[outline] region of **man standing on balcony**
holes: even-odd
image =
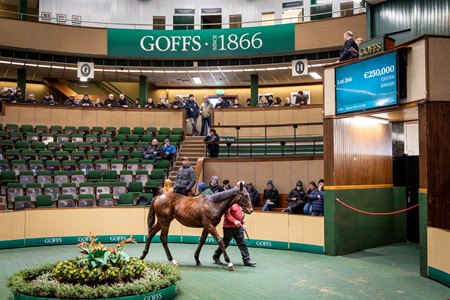
[[[200,113],[202,116],[202,120],[201,135],[203,136],[207,136],[210,128],[211,126],[211,112],[213,107],[209,100],[209,96],[205,95],[203,98],[203,102],[201,105],[200,109]]]
[[[186,118],[192,125],[192,135],[196,137],[199,133],[199,131],[196,126],[199,113],[199,107],[195,100],[194,95],[190,94],[188,100],[185,105],[186,111]]]
[[[353,33],[350,31],[346,31],[343,36],[345,42],[341,51],[339,61],[340,62],[348,60],[355,58],[359,56],[359,49],[358,45],[353,39]]]

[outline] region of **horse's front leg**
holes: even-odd
[[[172,256],[170,251],[168,247],[168,235],[170,222],[167,224],[162,224],[161,227],[161,232],[160,239],[162,243],[168,259],[174,266],[178,266],[179,264]]]
[[[202,248],[205,242],[208,235],[208,231],[207,229],[203,229],[202,234],[200,239],[199,244],[196,251],[194,255],[195,261],[196,259],[196,264],[197,266],[201,266],[201,264],[199,260],[199,255]]]
[[[218,233],[215,227],[211,226],[208,229],[210,234],[213,236],[218,243],[221,250],[224,256],[225,261],[227,262],[227,266],[230,271],[234,271],[234,269],[233,265],[230,260],[228,254],[227,255],[225,244],[223,240]]]

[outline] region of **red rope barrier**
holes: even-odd
[[[358,209],[351,206],[345,203],[338,198],[336,198],[336,202],[337,201],[344,206],[354,211],[364,214],[377,216],[381,216],[392,215],[402,213],[409,210],[413,209],[419,206],[419,204],[416,204],[408,208],[392,212],[382,212],[378,213],[374,212],[369,212]]]

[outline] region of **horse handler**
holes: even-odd
[[[244,237],[245,226],[243,209],[236,203],[227,210],[224,216],[223,229],[224,233],[223,240],[226,249],[233,237],[241,253],[244,264],[246,266],[254,267],[257,262],[251,261],[247,245],[245,244]],[[220,257],[222,252],[219,246],[213,256],[214,263],[218,264],[222,264]]]

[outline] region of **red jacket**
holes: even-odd
[[[240,221],[243,226],[244,222],[243,217],[244,219],[243,209],[236,203],[235,203],[227,210],[224,216],[224,218],[223,227],[228,228],[237,228],[242,226],[237,226],[233,223],[237,220]]]

